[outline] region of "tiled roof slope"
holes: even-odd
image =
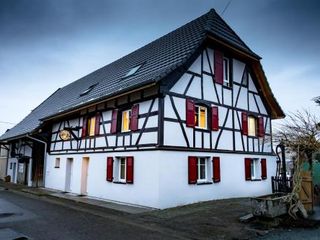
[[[209,12],[141,48],[121,58],[58,90],[43,102],[18,124],[0,137],[0,140],[5,140],[29,133],[39,127],[41,119],[87,104],[112,95],[150,83],[159,81],[179,66],[185,63],[188,59],[202,43],[208,32],[239,49],[257,58],[259,57],[251,51],[227,24],[222,19],[212,8]],[[123,78],[130,69],[142,63],[144,63],[136,74],[127,78]],[[94,84],[98,84],[86,95],[80,97],[80,93],[89,87]]]

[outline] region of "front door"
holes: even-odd
[[[81,195],[87,195],[87,187],[88,175],[89,163],[89,159],[88,157],[84,157],[82,161],[82,165],[81,182]]]
[[[66,167],[66,173],[65,190],[67,192],[71,192],[71,188],[72,172],[73,158],[67,158]]]

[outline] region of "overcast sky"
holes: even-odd
[[[159,1],[143,0],[92,0],[88,1],[72,0],[0,0],[0,134],[13,125],[4,122],[17,123],[58,88],[63,86],[123,56],[214,8],[220,15],[231,0],[163,0]],[[223,17],[226,21],[247,44],[254,51],[263,58],[262,63],[273,92],[285,112],[294,111],[303,107],[319,113],[320,109],[310,100],[314,97],[320,95],[320,26],[320,0],[232,0]]]

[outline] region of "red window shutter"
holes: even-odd
[[[220,174],[220,158],[218,157],[213,157],[212,161],[213,165],[213,182],[215,183],[220,182],[221,179]]]
[[[186,99],[186,126],[189,127],[194,127],[195,125],[195,108],[194,101],[190,99]]]
[[[134,165],[134,158],[132,157],[127,157],[126,162],[126,181],[127,183],[131,183],[131,184],[133,183]]]
[[[107,181],[112,182],[113,180],[113,157],[107,157]]]
[[[219,84],[223,84],[223,53],[217,50],[215,50],[214,53],[214,70],[215,82]]]
[[[188,183],[191,184],[196,184],[197,182],[197,177],[198,179],[197,172],[197,159],[198,158],[189,156],[188,159]]]
[[[97,113],[95,117],[95,135],[100,135],[100,121],[101,117],[100,113]]]
[[[245,158],[245,180],[251,180],[251,158]]]
[[[83,118],[82,135],[81,133],[82,138],[86,137],[87,135],[87,126],[88,118],[86,117]]]
[[[248,117],[246,112],[242,112],[242,134],[244,135],[248,135]]]
[[[267,170],[266,159],[261,159],[261,178],[263,179],[267,179]]]
[[[218,131],[219,129],[219,120],[218,107],[216,106],[212,106],[211,110],[212,116],[212,130],[214,131]]]
[[[263,117],[259,117],[258,120],[258,135],[259,137],[263,137],[265,133],[264,125],[264,121]]]
[[[110,132],[112,133],[116,133],[117,131],[117,122],[118,110],[116,109],[112,111],[112,115],[111,128]]]
[[[138,130],[138,120],[139,110],[139,106],[138,104],[134,104],[131,110],[130,126],[130,130],[134,131]]]

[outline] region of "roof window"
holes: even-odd
[[[81,93],[80,92],[80,97],[86,95],[91,91],[92,91],[92,90],[97,84],[98,83],[94,84],[90,86],[85,90]]]
[[[133,75],[141,68],[143,64],[139,64],[141,65],[138,65],[130,69],[130,71],[123,77],[125,78]]]

